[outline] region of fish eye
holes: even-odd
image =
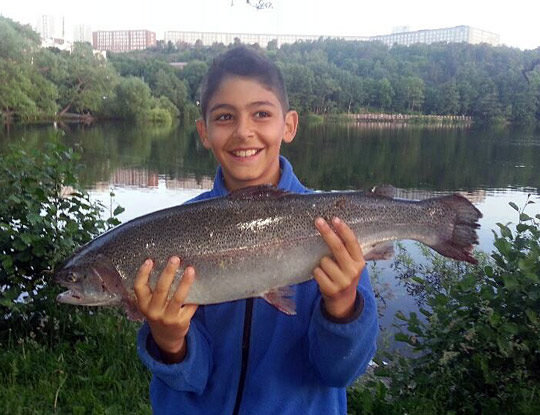
[[[72,282],[73,283],[77,281],[77,278],[75,274],[73,273],[69,273],[66,278],[66,279],[68,282]]]

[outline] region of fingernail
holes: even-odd
[[[334,225],[338,226],[341,222],[341,221],[338,217],[334,217],[333,220]]]
[[[170,263],[174,265],[178,265],[180,261],[178,257],[174,256],[172,257],[171,257],[169,261],[170,261]]]
[[[147,266],[151,266],[153,262],[151,259],[146,259],[144,265]]]
[[[317,218],[315,221],[316,226],[320,227],[324,227],[325,226],[325,222],[323,218]]]

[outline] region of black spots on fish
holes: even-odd
[[[230,200],[259,200],[270,199],[272,200],[279,199],[290,193],[285,191],[284,191],[272,185],[260,185],[256,186],[252,186],[237,190],[230,193],[227,197]]]
[[[347,202],[345,198],[338,198],[334,203],[334,207],[340,210],[345,209]]]

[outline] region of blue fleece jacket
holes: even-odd
[[[238,410],[238,414],[253,415],[277,414],[284,415],[346,414],[346,387],[364,372],[375,351],[378,327],[376,304],[368,273],[363,271],[358,289],[363,307],[356,318],[348,322],[332,322],[325,314],[317,284],[313,280],[297,285],[295,295],[297,315],[289,316],[279,311],[262,299],[254,299],[251,322],[248,350],[244,386]],[[233,414],[238,393],[242,369],[243,339],[247,300],[198,307],[187,336],[187,355],[180,364],[163,364],[146,322],[140,330],[138,337],[138,354],[153,375],[150,387],[150,400],[155,415],[183,414],[226,415]],[[299,193],[310,193],[297,179],[289,162],[281,156],[280,162],[282,173],[278,188]],[[198,196],[193,201],[227,195],[222,173],[218,167],[213,189]]]

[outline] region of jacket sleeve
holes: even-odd
[[[187,341],[187,354],[182,362],[175,364],[167,364],[162,361],[158,347],[154,341],[147,323],[145,322],[139,331],[137,341],[137,348],[138,354],[142,362],[151,372],[153,376],[159,379],[163,382],[170,388],[177,391],[193,392],[197,394],[202,394],[206,386],[212,366],[211,342],[204,329],[199,326],[195,320],[192,320],[189,331],[186,337]]]
[[[314,308],[309,329],[310,360],[318,375],[325,384],[335,387],[346,387],[365,371],[369,362],[375,353],[378,330],[377,309],[375,298],[368,274],[367,269],[363,270],[358,289],[358,295],[362,297],[356,304],[361,304],[363,298],[363,308],[359,314],[354,320],[345,322],[333,322],[325,316],[321,308],[321,300],[320,295]]]

